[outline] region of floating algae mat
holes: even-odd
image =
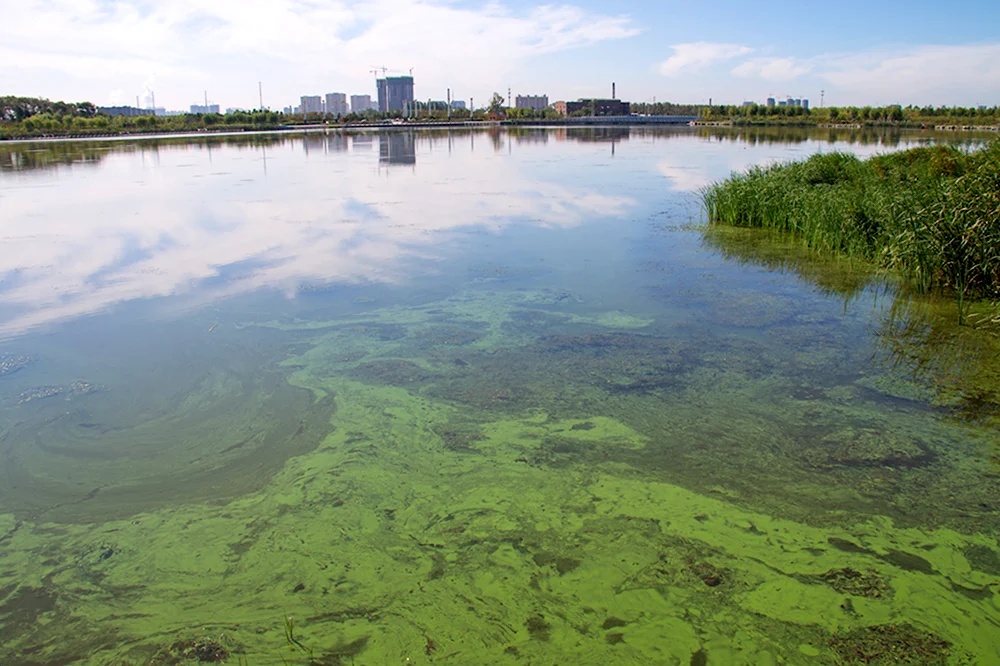
[[[0,178],[13,208],[57,217],[58,203],[19,183],[84,182],[94,197],[121,180],[120,168],[148,164],[155,187],[134,186],[176,213],[140,251],[65,269],[58,296],[33,309],[16,298],[32,279],[47,287],[47,271],[29,266],[3,291],[0,393],[0,663],[17,665],[350,664],[1000,664],[1000,391],[1000,338],[987,328],[956,325],[954,302],[902,298],[863,266],[814,255],[789,239],[747,230],[699,230],[692,178],[718,178],[736,157],[766,162],[803,143],[708,144],[690,131],[557,132],[330,135],[212,144],[166,143],[95,150],[83,173],[72,159]],[[433,184],[458,222],[412,221]],[[110,187],[105,196],[124,207],[148,205],[129,189]],[[576,165],[568,175],[550,174],[538,165],[553,159]],[[326,191],[327,168],[344,173],[344,191]],[[180,241],[204,233],[217,240],[207,251]],[[124,214],[120,237],[144,237]],[[668,163],[680,154],[688,161],[682,176]]]

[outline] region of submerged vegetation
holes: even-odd
[[[796,234],[813,249],[868,262],[899,276],[904,284],[920,293],[939,292],[954,295],[962,307],[971,299],[1000,299],[1000,140],[973,152],[946,146],[922,147],[861,161],[853,155],[838,153],[816,155],[803,162],[758,166],[707,188],[703,197],[711,222],[744,227],[757,227]]]

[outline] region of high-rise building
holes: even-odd
[[[376,79],[377,91],[377,110],[381,113],[385,113],[387,109],[387,82],[385,78],[381,79]]]
[[[515,108],[522,109],[528,109],[541,110],[548,107],[548,100],[547,95],[517,95],[515,102]]]
[[[802,107],[808,110],[809,108],[809,100],[807,99],[802,99]]]
[[[220,106],[217,104],[203,105],[194,105],[190,105],[190,114],[218,114],[220,111]]]
[[[325,113],[337,116],[347,115],[350,111],[347,102],[347,96],[343,93],[328,93],[325,97]]]
[[[453,110],[460,109],[467,109],[465,100],[451,100],[451,107]]]
[[[774,97],[768,97],[766,100],[766,106],[769,107],[775,107],[776,103],[776,101]]]
[[[301,96],[299,111],[303,115],[311,113],[323,113],[323,99],[317,95],[315,96]]]
[[[353,113],[363,113],[368,110],[372,109],[371,95],[351,95],[350,100],[350,108]]]
[[[377,80],[378,100],[378,107],[380,112],[386,112],[411,108],[414,100],[414,81],[412,76],[400,76],[398,77],[388,77]]]

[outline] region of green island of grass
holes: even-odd
[[[966,318],[971,302],[1000,300],[1000,141],[996,141],[972,151],[946,146],[921,147],[862,160],[845,153],[817,154],[804,161],[755,167],[709,186],[702,194],[710,223],[772,230],[794,234],[814,250],[872,264],[897,278],[902,287],[921,293],[942,293],[958,299],[960,318]],[[989,316],[998,320],[996,307]]]

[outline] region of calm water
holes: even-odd
[[[950,303],[907,301],[863,267],[814,257],[788,239],[703,227],[697,189],[749,165],[842,149],[866,155],[935,140],[927,135],[614,129],[360,133],[0,145],[0,664],[204,664],[226,656],[231,664],[647,664],[1000,663],[1000,479],[998,475],[1000,344],[977,329],[958,326]]]

